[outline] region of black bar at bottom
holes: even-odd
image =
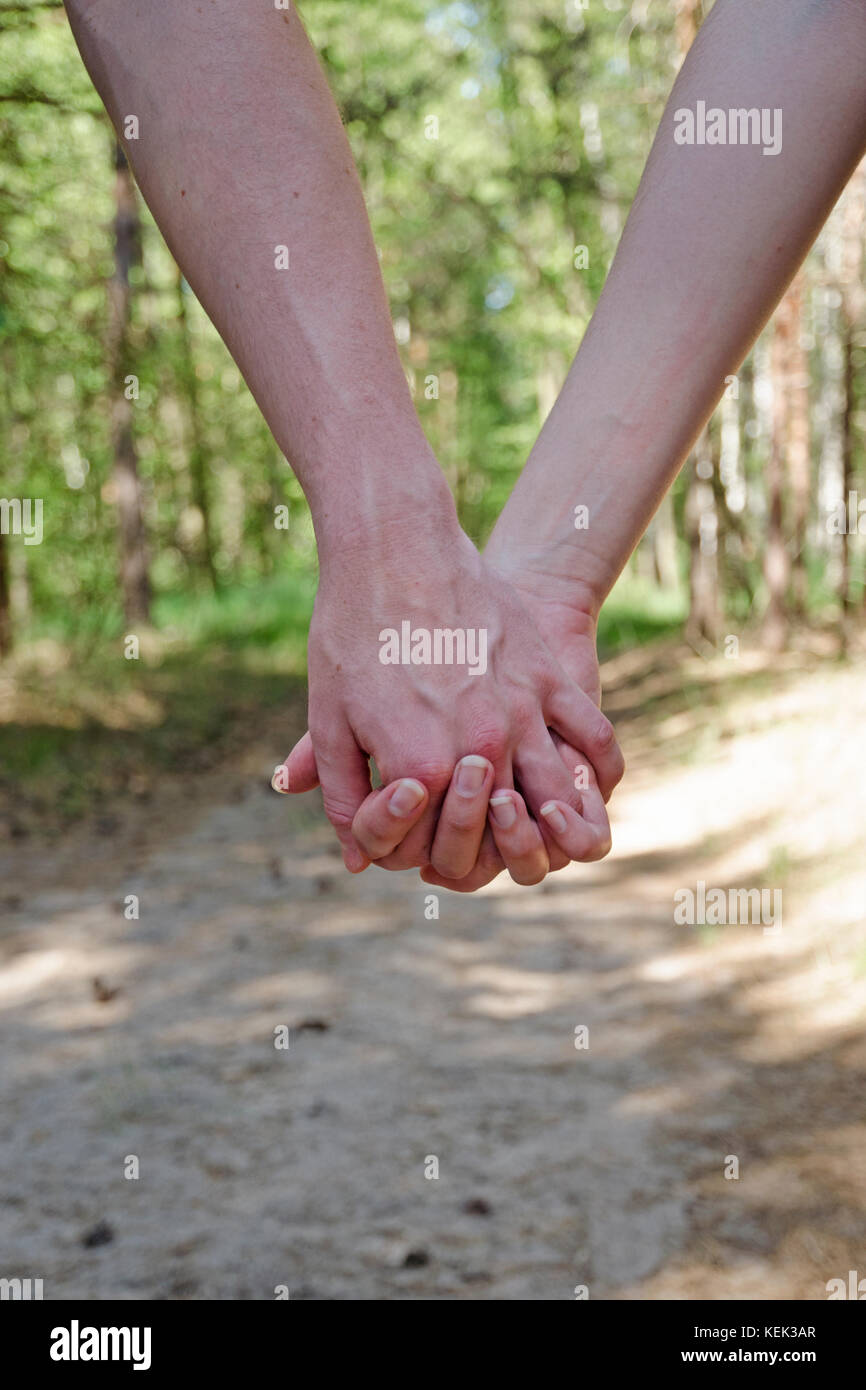
[[[321,1357],[323,1369],[332,1369],[335,1331],[358,1329],[362,1337],[350,1345],[356,1371],[379,1374],[392,1365],[394,1377],[407,1378],[406,1350],[390,1341],[403,1331],[402,1318],[371,1328],[369,1305],[360,1322],[352,1306],[342,1312],[332,1303],[317,1312],[309,1301],[268,1302],[1,1302],[0,1311],[4,1358],[20,1372],[39,1371],[54,1379],[110,1373],[161,1378],[167,1372],[219,1377],[271,1366],[289,1376],[302,1370],[296,1356]],[[673,1368],[772,1369],[803,1367],[826,1374],[860,1365],[866,1322],[863,1310],[840,1302],[639,1302],[626,1301],[574,1301],[544,1330],[564,1336],[556,1355],[571,1352],[576,1367],[668,1372]],[[517,1348],[549,1366],[550,1345],[537,1342],[539,1309],[535,1308],[525,1334],[513,1312],[504,1328],[478,1321],[461,1300],[460,1323],[470,1338],[483,1327],[484,1342],[469,1341],[489,1371],[502,1354],[511,1358]],[[440,1361],[444,1373],[467,1369],[466,1341],[458,1355],[452,1343],[429,1339],[421,1331],[425,1381]],[[385,1333],[371,1345],[370,1332]],[[439,1313],[429,1331],[438,1331]]]

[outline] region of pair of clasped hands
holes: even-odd
[[[611,845],[605,804],[624,769],[613,731],[601,712],[595,635],[599,609],[738,366],[866,152],[866,6],[858,0],[716,0],[673,85],[628,222],[578,354],[482,556],[465,535],[410,398],[361,186],[335,102],[297,12],[239,0],[135,6],[66,0],[73,31],[151,210],[185,276],[224,339],[309,502],[319,552],[320,580],[309,640],[309,730],[273,777],[276,790],[302,792],[319,784],[348,869],[420,867],[427,883],[472,892],[506,868],[517,882],[530,885],[571,860],[598,860]],[[699,102],[729,110],[784,109],[784,146],[773,159],[753,144],[683,146],[675,136],[680,113]],[[476,675],[465,665],[384,665],[379,634],[409,621],[410,630],[487,631],[487,669]],[[575,502],[592,522],[581,538],[571,522]],[[124,135],[129,111],[140,115],[140,138]],[[372,790],[371,758],[384,783]],[[555,247],[544,241],[537,252],[545,262]]]
[[[320,550],[322,578],[309,634],[309,730],[274,774],[272,785],[277,792],[305,792],[321,784],[326,814],[337,832],[348,871],[361,872],[372,862],[389,871],[420,867],[423,882],[461,892],[474,892],[506,869],[517,884],[534,884],[571,861],[598,861],[611,847],[606,803],[625,768],[612,726],[599,710],[600,684],[595,635],[597,613],[578,589],[518,561],[519,548],[504,526],[481,557],[456,524],[446,540],[423,537],[386,560],[343,556],[332,566]],[[484,674],[470,674],[466,665],[384,665],[379,659],[379,633],[407,618],[414,628],[487,628],[489,656]],[[370,757],[380,772],[382,786],[371,790]]]
[[[598,860],[611,844],[605,804],[624,769],[611,726],[602,715],[595,637],[599,609],[736,369],[866,151],[866,6],[859,0],[716,0],[675,81],[623,237],[563,388],[481,557],[467,538],[410,399],[362,190],[336,104],[297,12],[239,0],[135,6],[66,0],[73,31],[151,211],[191,286],[226,343],[307,496],[319,546],[320,580],[309,640],[309,731],[274,775],[277,791],[306,791],[319,784],[348,869],[420,867],[426,883],[472,892],[506,868],[517,882],[530,885],[571,860]],[[675,134],[680,112],[699,103],[740,111],[784,108],[784,148],[772,159],[752,144],[682,146]],[[487,631],[485,673],[458,665],[384,665],[378,635],[409,621],[412,630]],[[571,523],[575,502],[592,522],[582,538]],[[129,111],[140,116],[140,138],[124,135]],[[385,785],[371,789],[371,758]]]

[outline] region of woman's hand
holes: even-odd
[[[494,558],[495,569],[515,587],[541,634],[568,675],[598,704],[602,695],[596,640],[598,607],[588,585],[562,582],[525,562],[521,572],[517,572],[518,546],[509,542]],[[558,736],[555,741],[566,768],[581,796],[581,814],[576,816],[573,804],[541,807],[550,872],[557,871],[571,861],[592,862],[608,854],[612,840],[605,805],[591,766],[585,758]],[[422,868],[421,878],[430,885],[468,893],[484,886],[506,868],[515,882],[536,882],[519,876],[520,868],[509,854],[508,838],[497,832],[497,812],[492,802],[499,799],[495,791],[490,806],[490,822],[482,841],[477,860],[468,876]],[[361,843],[366,841],[366,805],[356,820],[356,833]],[[533,824],[521,803],[519,824]],[[490,545],[484,559],[492,558]]]
[[[604,803],[591,768],[580,755],[560,738],[554,739],[567,770],[581,791],[581,815],[577,815],[573,806],[551,803],[541,808],[544,837],[528,814],[520,794],[494,788],[489,805],[489,822],[485,831],[486,806],[466,806],[462,819],[465,852],[480,841],[479,854],[467,874],[464,859],[448,859],[439,854],[430,867],[421,869],[422,881],[463,893],[478,890],[506,869],[517,883],[533,883],[573,861],[588,862],[605,857],[611,845],[610,829]],[[521,574],[516,571],[517,544],[509,542],[495,567],[515,587],[546,641],[570,676],[598,703],[602,694],[596,644],[597,608],[588,585],[565,585],[526,563]],[[400,842],[399,821],[389,820],[387,847],[371,837],[372,797],[360,810],[353,826],[356,837],[371,859],[388,868],[388,854]],[[542,871],[540,858],[525,855],[525,848],[533,846],[535,835],[544,842],[548,868]]]

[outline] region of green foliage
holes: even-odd
[[[670,6],[580,5],[569,0],[423,2],[419,0],[305,0],[303,14],[340,106],[362,177],[394,319],[409,330],[403,351],[421,419],[457,497],[463,524],[479,542],[489,532],[562,380],[598,298],[679,59]],[[122,631],[112,457],[107,283],[113,271],[114,135],[84,70],[61,7],[35,3],[0,10],[0,395],[5,495],[44,498],[45,545],[28,548],[10,540],[14,620],[18,639],[45,631],[114,636]],[[306,503],[225,348],[186,286],[144,207],[141,259],[133,269],[128,358],[139,388],[133,416],[157,623],[186,626],[194,641],[211,626],[229,642],[231,622],[244,620],[249,592],[284,593],[285,610],[265,601],[248,628],[265,645],[301,627],[309,611],[309,584],[280,586],[280,577],[315,574],[315,550]],[[763,481],[768,445],[750,366],[744,369],[741,405],[742,467],[749,494],[741,533],[722,527],[720,579],[726,612],[746,622],[762,604]],[[683,598],[643,586],[639,610],[612,607],[605,620],[606,642],[639,641],[683,618]],[[810,601],[819,613],[836,601],[835,571],[820,546],[807,554]],[[837,309],[825,309],[811,351],[815,396],[824,391],[830,369],[821,349]],[[212,570],[208,565],[194,459],[201,462],[210,511]],[[853,410],[857,468],[862,466],[863,371],[859,371]],[[684,480],[678,482],[674,510],[682,538]],[[274,526],[275,507],[289,508],[289,530]],[[826,442],[818,429],[813,445],[813,468]],[[575,268],[575,248],[586,247],[587,268]],[[819,244],[813,263],[824,274],[826,253]],[[862,336],[855,342],[855,367],[865,356]],[[680,539],[677,564],[685,575],[686,548]],[[861,578],[853,572],[852,595],[859,602]]]
[[[540,371],[563,374],[599,290],[616,238],[602,226],[604,207],[626,207],[651,133],[652,114],[628,101],[610,108],[612,135],[629,149],[627,167],[584,145],[580,113],[603,85],[608,107],[618,46],[615,16],[602,12],[587,26],[577,8],[569,30],[563,5],[356,4],[312,0],[303,14],[324,61],[361,170],[395,320],[405,317],[412,329],[405,356],[421,418],[456,492],[464,522],[477,538],[487,533],[538,430]],[[91,635],[121,631],[111,447],[106,284],[112,272],[113,136],[60,8],[35,5],[0,15],[3,82],[0,88],[0,347],[5,383],[0,405],[6,450],[5,494],[44,498],[45,545],[26,548],[9,541],[13,580],[26,581],[30,619],[16,612],[17,636],[48,630]],[[133,269],[129,370],[139,379],[134,424],[158,622],[184,620],[199,633],[217,610],[227,621],[236,600],[207,607],[208,581],[202,562],[202,519],[192,487],[191,372],[211,506],[216,578],[227,591],[255,583],[299,567],[314,574],[314,546],[303,496],[220,340],[184,284],[188,337],[183,336],[176,267],[144,208],[142,265]],[[589,247],[589,270],[572,268],[576,243]],[[274,507],[290,507],[290,530],[274,529]],[[266,642],[274,632],[260,613],[254,627]],[[426,139],[425,120],[438,118],[438,139]],[[439,399],[424,394],[428,377],[438,377]],[[624,92],[630,77],[622,70],[613,81]]]
[[[621,649],[636,646],[678,632],[687,614],[687,600],[684,590],[668,591],[639,578],[626,571],[616,585],[601,612],[598,630],[598,649],[601,660]]]

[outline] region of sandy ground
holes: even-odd
[[[242,764],[209,775],[190,806],[171,796],[45,846],[30,839],[2,855],[0,1017],[2,1056],[0,1276],[43,1277],[46,1298],[271,1299],[282,1284],[294,1299],[572,1299],[581,1284],[592,1298],[825,1299],[827,1280],[866,1270],[866,792],[866,664],[775,670],[768,690],[749,685],[769,664],[757,655],[742,658],[736,691],[718,707],[710,698],[732,663],[684,662],[680,653],[621,659],[606,675],[630,770],[614,802],[615,849],[602,865],[572,868],[529,891],[500,880],[475,897],[438,894],[439,920],[424,918],[429,891],[413,874],[346,876],[313,796],[289,803],[267,790],[267,773],[286,748],[265,728]],[[760,926],[688,927],[673,923],[674,892],[703,880],[710,886],[783,888],[783,930],[766,936]],[[124,918],[124,899],[139,897],[139,920]],[[289,1049],[274,1047],[280,1026],[289,1027]],[[589,1028],[589,1048],[574,1047],[578,1027]]]

